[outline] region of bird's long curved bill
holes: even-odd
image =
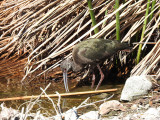
[[[63,72],[63,76],[64,84],[66,92],[69,92],[68,85],[67,75],[67,71],[66,70]]]

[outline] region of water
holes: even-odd
[[[90,95],[85,95],[66,97],[62,97],[60,102],[62,111],[65,111],[73,107],[77,107],[89,97],[91,97],[90,98],[87,103],[91,103],[109,97],[113,94],[115,94],[113,98],[111,99],[118,99],[123,85],[103,85],[101,86],[100,86],[99,90],[108,89],[118,88],[118,91],[113,93],[105,93],[94,95],[96,94]],[[32,88],[28,89],[23,87],[17,87],[9,86],[2,90],[0,92],[0,98],[4,98],[22,96],[34,95],[38,95],[42,92],[40,89],[36,89]],[[41,108],[45,108],[46,111],[47,109],[49,113],[54,114],[55,114],[55,112],[52,103],[49,99],[38,99],[40,100],[36,103],[39,105],[35,105],[33,109],[32,108],[32,112],[36,112],[36,110]],[[24,104],[24,103],[30,100],[14,100],[12,101],[5,101],[5,103],[7,107],[11,107],[15,109],[22,109],[20,108],[25,107],[29,104],[28,103]],[[72,90],[69,92],[75,92],[88,91],[92,90],[90,86],[81,86],[83,87],[79,87]],[[47,94],[54,94],[54,85],[51,85],[46,91]],[[95,110],[97,109],[93,106],[89,106],[81,111],[86,112],[91,110]],[[58,98],[52,98],[56,105],[58,101]],[[65,92],[64,89],[57,91],[60,93],[64,93]],[[43,88],[45,88],[45,85],[42,85]],[[62,85],[61,86],[60,84],[61,88],[63,88]],[[43,110],[44,109],[40,110],[43,111]],[[23,104],[25,105],[22,105]]]

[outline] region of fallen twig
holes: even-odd
[[[110,92],[114,92],[118,90],[117,88],[113,89],[101,90],[93,91],[89,91],[81,92],[67,93],[61,93],[60,96],[62,97],[73,96],[78,95],[93,94],[101,93]],[[31,99],[32,97],[32,99],[40,97],[38,96],[40,95],[36,95],[34,96],[24,96],[18,97],[6,98],[0,99],[0,101],[7,101],[16,100],[20,100]],[[55,94],[51,94],[49,95],[43,95],[39,96],[42,98],[46,98],[50,97],[54,98],[55,97],[59,97],[59,95]]]

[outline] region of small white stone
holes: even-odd
[[[154,115],[160,115],[159,111],[155,108],[150,108],[145,112],[146,116],[147,114]]]
[[[89,112],[84,114],[80,116],[78,120],[98,120],[99,115],[98,112],[99,111],[91,111]]]
[[[160,120],[160,114],[158,110],[159,109],[153,108],[149,108],[144,114],[143,116],[142,114],[142,118],[146,120]]]
[[[160,105],[157,109],[159,112],[160,114]]]
[[[104,115],[108,113],[113,110],[120,110],[124,111],[125,110],[124,107],[119,101],[115,100],[110,100],[112,101],[108,101],[104,103],[99,106],[99,114]]]
[[[138,108],[139,107],[135,104],[134,103],[131,107],[132,110],[137,110]]]
[[[152,87],[152,83],[149,78],[149,77],[144,76],[146,75],[143,75],[139,76],[132,76],[126,80],[125,86],[124,87],[122,91],[120,100],[130,101],[133,100],[133,97],[147,94],[148,92]]]
[[[0,106],[1,107],[0,118],[0,119],[4,119],[9,120],[11,118],[20,117],[18,116],[19,114],[18,110],[12,109],[14,108],[9,108],[5,107],[5,105],[3,102]]]
[[[73,108],[65,112],[65,120],[76,120],[78,118],[77,114],[77,110]]]

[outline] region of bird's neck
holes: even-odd
[[[72,66],[72,70],[76,72],[80,71],[83,67],[82,65],[76,64],[73,60]]]

